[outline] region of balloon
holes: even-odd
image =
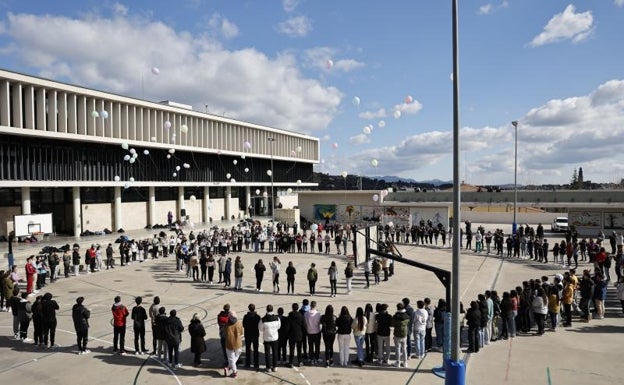
[[[138,152],[137,154],[136,152],[132,154],[132,158],[136,159],[138,156]]]
[[[355,106],[359,106],[360,104],[360,98],[358,96],[354,96],[352,100],[352,104]]]
[[[172,148],[167,151],[171,154],[174,154],[175,153],[175,149],[173,148]]]
[[[134,177],[130,177],[129,180],[130,183],[134,183],[135,181]]]
[[[149,155],[149,150],[145,149],[143,152],[144,155]]]
[[[371,134],[371,130],[370,126],[365,126],[362,130],[364,134]]]
[[[334,64],[334,62],[330,59],[329,58],[326,62],[326,67],[328,70],[332,69],[332,68]]]
[[[231,174],[230,173],[226,173],[226,179],[230,179],[231,178]]]
[[[245,159],[246,158],[245,154],[242,154],[241,157],[241,159]]]
[[[171,159],[171,155],[169,154],[167,154],[166,157],[167,159]]]
[[[292,194],[293,191],[292,188],[288,188],[287,191],[288,194]]]
[[[388,194],[388,190],[383,190],[382,189],[381,194],[382,197],[386,197]]]
[[[124,185],[124,189],[128,189],[130,186],[130,185],[127,181]]]
[[[393,222],[388,222],[388,226],[391,227],[395,226],[394,225]]]
[[[91,112],[91,116],[94,118],[98,118],[99,117],[99,113],[98,112],[94,110],[94,111]]]
[[[302,148],[301,146],[297,146],[296,151],[296,152],[300,153],[302,152]]]
[[[345,178],[346,178],[348,174],[347,171],[343,171],[341,174],[342,177]]]
[[[296,181],[297,185],[301,185],[302,181],[300,179]]]
[[[136,158],[133,157],[129,159],[129,163],[131,164],[135,163],[136,159]]]
[[[407,95],[405,98],[405,103],[407,104],[411,104],[413,101],[413,97],[411,95]]]
[[[189,169],[190,168],[190,164],[186,163],[184,163],[183,166],[185,169]]]
[[[180,171],[181,167],[179,165],[175,167],[176,171]]]
[[[129,146],[127,142],[123,142],[121,145],[122,149],[127,150],[128,150]]]
[[[186,134],[188,131],[188,126],[184,124],[180,128],[180,132],[184,134]]]
[[[120,177],[119,176],[115,176],[114,179],[115,182],[119,182],[120,181]]]
[[[192,201],[196,201],[196,196],[194,195],[192,195],[188,198]]]
[[[260,194],[260,190],[258,189],[255,190],[256,195],[259,195]]]
[[[221,150],[218,150],[217,153],[217,155],[221,155],[222,154]]]
[[[268,193],[265,191],[266,192],[262,192],[264,193],[262,194],[264,198],[267,198],[268,197]]]
[[[311,230],[313,231],[317,231],[318,227],[318,225],[314,223],[314,224],[311,225]]]
[[[132,155],[136,154],[136,150],[133,148],[132,147],[129,151],[131,155],[132,153]]]
[[[374,194],[372,197],[373,201],[377,202],[379,200],[379,196],[378,194]]]
[[[175,171],[172,175],[173,177],[177,177],[177,173]]]
[[[247,150],[251,149],[251,147],[252,147],[250,142],[249,141],[245,141],[243,145],[244,149],[248,149]]]
[[[395,110],[393,114],[393,115],[395,119],[399,119],[401,116],[401,111],[399,110]]]
[[[237,160],[235,160],[237,159],[233,160],[233,164],[236,165],[237,165]]]
[[[267,170],[267,172],[266,172],[268,176],[272,176],[272,171],[271,170]]]
[[[175,137],[172,137],[170,141],[172,144],[175,144]]]
[[[333,143],[332,145],[333,149],[337,149],[338,147],[338,143]]]
[[[230,179],[231,184],[232,183],[236,183],[236,181],[233,177],[232,179]]]
[[[377,167],[378,165],[378,161],[377,159],[373,159],[371,160],[371,164],[373,167]]]
[[[249,172],[249,168],[245,168],[244,171],[245,173]]]
[[[157,138],[155,137],[151,137],[151,141],[154,142],[158,141],[157,140]]]
[[[382,128],[385,127],[386,124],[384,120],[380,120],[378,123],[378,127]]]
[[[164,124],[164,128],[167,129],[171,128],[171,122],[169,121],[165,121]]]
[[[131,158],[131,156],[127,154],[126,154],[123,159],[125,160],[123,161],[129,161]]]
[[[160,71],[159,68],[155,67],[154,68],[153,66],[151,70],[152,74],[157,75],[159,75]]]
[[[291,150],[290,153],[291,156],[296,156],[296,154],[295,150]]]
[[[101,118],[105,119],[109,118],[107,117],[109,116],[107,111],[106,110],[102,110],[100,114]]]

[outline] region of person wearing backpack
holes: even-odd
[[[344,272],[345,274],[347,290],[347,294],[351,294],[352,290],[352,283],[354,272],[353,264],[352,262],[348,262]]]
[[[307,279],[309,283],[309,290],[311,295],[315,295],[315,286],[318,278],[318,274],[315,265],[315,263],[311,263],[311,265],[307,273]]]

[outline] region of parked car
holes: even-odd
[[[558,217],[553,220],[553,221],[551,225],[551,230],[554,232],[564,232],[568,230],[568,218],[566,217]]]

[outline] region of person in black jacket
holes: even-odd
[[[284,309],[280,306],[277,311],[281,326],[278,331],[278,365],[285,364],[287,361],[287,347],[290,331],[290,324],[288,320],[287,316],[284,315]]]
[[[252,358],[251,349],[253,349],[253,365],[256,370],[259,370],[259,353],[258,349],[259,345],[259,331],[258,327],[261,317],[256,313],[254,304],[249,304],[248,308],[249,310],[247,314],[243,317],[243,323],[245,342],[245,365],[248,369],[251,365],[251,360]]]
[[[181,343],[182,337],[181,333],[184,331],[184,327],[182,324],[181,320],[177,317],[177,313],[175,309],[170,311],[170,315],[167,321],[167,325],[165,331],[165,339],[167,343],[168,348],[169,362],[170,366],[175,369],[183,366],[179,362],[179,348]]]
[[[78,352],[79,355],[87,354],[91,352],[87,348],[88,335],[90,312],[83,304],[84,300],[84,297],[80,297],[76,299],[76,303],[72,309],[72,317],[77,338]]]
[[[167,360],[168,348],[166,344],[166,337],[165,330],[167,326],[168,321],[168,317],[166,314],[166,308],[161,306],[158,310],[158,314],[155,318],[153,326],[153,333],[156,343],[155,353],[159,359],[163,358],[165,361]]]
[[[192,318],[188,327],[188,330],[191,337],[191,352],[194,353],[194,366],[201,366],[201,354],[206,351],[206,346],[204,338],[206,334],[204,327],[196,314],[194,314]]]
[[[377,334],[378,362],[381,364],[388,364],[390,353],[390,332],[392,317],[387,311],[388,305],[386,304],[381,304],[379,308],[378,314],[375,316],[377,324]]]
[[[145,346],[145,322],[148,318],[145,308],[141,306],[142,302],[142,297],[139,296],[135,298],[136,306],[132,308],[131,317],[132,321],[133,320],[134,338],[135,354],[149,354]],[[140,347],[139,344],[139,339],[140,341]]]
[[[287,366],[288,368],[293,366],[294,351],[296,346],[297,352],[297,366],[302,366],[302,351],[303,331],[305,328],[305,324],[303,314],[299,310],[299,305],[296,303],[292,303],[292,311],[288,314],[287,321],[290,332],[288,336],[289,348],[289,358]]]
[[[59,308],[58,303],[52,299],[53,297],[51,293],[47,293],[43,295],[42,306],[43,330],[43,341],[45,346],[51,348],[59,347],[55,343],[55,333],[57,325],[56,312]],[[47,345],[49,340],[49,346]]]
[[[470,305],[470,309],[466,312],[466,318],[468,326],[468,333],[469,347],[468,352],[475,353],[479,351],[479,331],[481,328],[481,311],[479,310],[479,306],[476,301],[472,301]]]

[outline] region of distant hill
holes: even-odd
[[[350,190],[370,190],[385,189],[390,187],[394,187],[398,189],[413,188],[419,188],[430,189],[448,187],[448,184],[452,186],[452,182],[441,181],[437,179],[424,181],[417,181],[411,178],[403,178],[395,176],[379,176],[369,177],[353,175],[348,175],[346,179],[339,175],[332,175],[314,172],[314,182],[318,183],[318,190],[341,190],[345,189]]]
[[[414,179],[410,178],[406,178],[395,176],[374,176],[371,178],[375,178],[380,180],[384,180],[388,183],[395,183],[397,182],[417,184],[424,184],[436,186],[447,184],[452,184],[452,181],[443,181],[438,179],[418,181]]]

